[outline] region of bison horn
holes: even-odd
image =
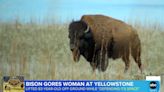
[[[89,32],[89,26],[87,26],[87,29],[83,32],[85,33]]]

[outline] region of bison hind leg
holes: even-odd
[[[134,59],[134,60],[137,64],[142,74],[142,65],[140,55],[134,54],[132,54],[132,56]]]
[[[133,48],[131,52],[132,56],[134,60],[137,64],[142,74],[142,65],[140,55],[141,57],[141,50],[140,46]]]

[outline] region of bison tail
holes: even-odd
[[[137,34],[135,34],[134,38],[131,45],[131,54],[134,60],[138,65],[138,66],[142,73],[142,70],[141,65],[142,67],[141,58],[141,43],[139,38]]]

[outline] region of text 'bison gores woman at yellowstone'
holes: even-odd
[[[79,61],[80,55],[82,55],[90,64],[93,69],[93,70],[97,69],[104,72],[107,69],[108,65],[108,58],[116,59],[121,57],[125,64],[125,72],[127,71],[129,67],[130,62],[129,58],[131,54],[134,59],[134,60],[138,65],[138,66],[142,73],[142,67],[140,55],[141,53],[141,47],[140,40],[137,33],[135,29],[131,26],[119,20],[109,17],[102,15],[85,15],[78,21],[72,21],[69,26],[69,34],[70,44],[70,48],[72,52],[74,61],[76,62]]]

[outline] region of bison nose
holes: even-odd
[[[71,48],[71,51],[73,51],[73,48]]]
[[[70,44],[70,48],[72,52],[75,47],[73,44],[72,44]]]

